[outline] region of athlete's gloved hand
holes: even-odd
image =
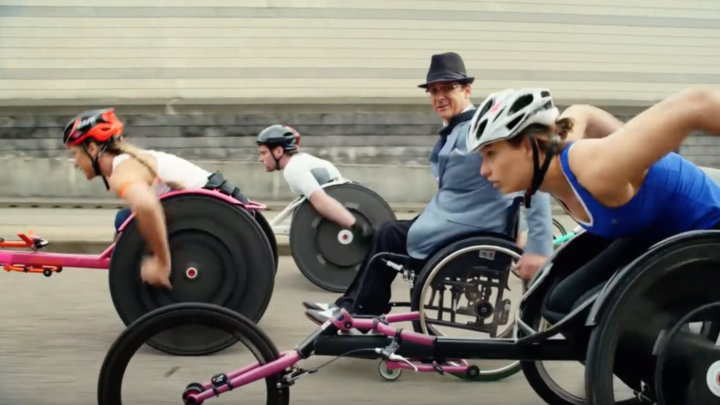
[[[356,222],[351,228],[352,233],[361,238],[365,241],[369,243],[372,239],[374,232],[372,225],[362,218],[356,216]]]

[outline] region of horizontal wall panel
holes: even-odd
[[[271,68],[279,66],[290,69],[298,68],[303,69],[354,69],[360,65],[364,69],[414,69],[428,61],[421,59],[410,59],[390,60],[386,59],[316,58],[278,58],[257,59],[227,58],[169,58],[113,59],[94,58],[89,60],[77,59],[22,59],[0,60],[0,69],[45,69],[52,65],[55,73],[60,69],[76,69],[80,77],[85,69],[108,69],[112,70],[132,68],[139,69],[218,69],[241,68]],[[484,59],[470,60],[465,63],[471,64],[478,76],[485,70],[513,69],[522,72],[534,73],[538,71],[575,72],[594,72],[603,71],[597,74],[605,78],[611,78],[614,73],[667,73],[684,75],[691,74],[718,74],[717,64],[672,64],[658,63],[652,64],[636,63],[588,62],[583,63],[556,61],[496,61]]]
[[[95,39],[108,38],[112,39],[131,38],[190,38],[197,39],[206,38],[210,41],[216,39],[229,38],[248,39],[271,38],[340,39],[368,40],[379,39],[389,39],[414,41],[431,40],[451,41],[458,38],[458,32],[434,30],[347,29],[329,28],[288,28],[266,29],[243,28],[147,28],[50,28],[39,30],[35,28],[3,28],[0,32],[0,38],[10,39],[21,38],[91,38]],[[584,34],[572,34],[572,42],[576,43],[613,45],[618,44],[646,46],[688,46],[709,48],[720,53],[720,42],[717,37],[701,37],[645,36],[635,35],[631,36]],[[530,38],[527,32],[509,32],[476,31],[471,34],[473,41],[489,41],[510,42],[523,41],[561,43],[569,39],[566,33],[535,32]]]
[[[523,85],[550,87],[556,96],[574,100],[612,100],[613,105],[649,103],[691,86],[716,86],[720,84],[720,1],[523,0],[501,1],[473,0],[249,0],[244,2],[187,0],[162,0],[150,3],[133,0],[0,0],[0,98],[7,104],[12,99],[54,103],[83,100],[157,100],[180,99],[184,102],[217,103],[225,101],[274,99],[305,100],[346,99],[364,103],[376,98],[424,101],[425,94],[416,87],[426,75],[431,55],[454,50],[462,55],[470,75],[478,79],[473,88],[477,94]]]
[[[504,22],[484,21],[480,24],[465,24],[449,25],[444,21],[401,19],[396,20],[376,19],[356,19],[340,18],[336,19],[262,18],[155,18],[149,26],[147,18],[50,18],[4,17],[0,16],[0,26],[19,28],[114,28],[279,28],[370,29],[416,30],[472,33],[477,31],[535,33],[540,32],[574,34],[578,33],[620,36],[625,35],[679,37],[720,37],[720,33],[717,29],[658,27],[649,26],[635,27],[616,25],[586,25],[578,23],[559,24],[555,23]]]
[[[92,48],[93,59],[88,59],[88,49],[72,48],[0,48],[0,64],[13,60],[19,61],[40,59],[73,60],[90,63],[94,60],[116,63],[120,60],[129,60],[138,61],[159,59],[168,60],[170,64],[172,59],[214,59],[214,61],[239,59],[246,60],[260,59],[267,60],[270,66],[278,66],[285,58],[298,60],[307,59],[359,59],[363,61],[389,61],[401,64],[412,63],[414,68],[425,67],[430,59],[428,54],[444,52],[440,47],[433,50],[364,48],[360,49],[334,48],[293,48],[289,47],[279,48],[212,48]],[[613,52],[561,52],[554,55],[553,61],[559,63],[592,63],[598,66],[637,64],[674,66],[711,66],[717,69],[720,64],[720,55],[710,55],[706,52],[686,53],[680,58],[670,58],[666,55],[657,55],[641,52],[624,54],[620,60]],[[547,62],[547,53],[540,51],[478,50],[469,49],[461,52],[466,65],[473,66],[485,62],[504,61],[508,63],[519,62]],[[666,50],[681,52],[684,48],[668,48]]]

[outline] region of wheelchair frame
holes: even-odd
[[[475,237],[490,237],[508,240],[516,243],[518,233],[520,209],[522,198],[515,198],[508,212],[508,217],[507,226],[503,233],[496,233],[484,231],[478,231],[460,235],[445,242],[428,255],[428,259],[426,263],[432,262],[432,259],[444,249],[455,243]],[[416,277],[426,270],[426,264],[423,264],[422,268],[418,270],[412,268],[410,264],[413,260],[411,256],[391,253],[379,253],[375,257],[371,258],[370,262],[374,261],[376,258],[380,258],[387,266],[398,272],[409,285],[410,296],[412,297],[415,286],[414,281]],[[483,246],[467,247],[460,253],[455,252],[447,257],[442,259],[430,272],[436,273],[437,269],[441,269],[449,260],[466,252],[481,248]],[[412,302],[391,302],[391,307],[412,307]],[[397,258],[401,260],[405,263],[397,263],[385,257]],[[502,252],[512,256],[516,252]]]
[[[281,211],[270,223],[270,225],[274,233],[280,235],[289,235],[290,225],[282,225],[284,221],[291,217],[294,212],[301,204],[307,200],[307,196],[299,196]],[[320,185],[322,189],[329,187],[350,183],[353,181],[340,177],[339,179]]]

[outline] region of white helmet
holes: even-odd
[[[509,89],[489,95],[476,111],[472,119],[466,140],[468,152],[472,152],[485,145],[496,142],[509,139],[517,135],[524,129],[533,124],[552,125],[556,121],[560,114],[559,110],[555,107],[549,90],[540,88],[527,88],[525,89]]]

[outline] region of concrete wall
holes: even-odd
[[[236,0],[0,0],[0,167],[3,171],[0,195],[58,197],[105,196],[101,183],[88,183],[73,173],[59,140],[62,124],[83,109],[114,106],[127,124],[127,134],[140,146],[163,149],[223,170],[255,199],[290,198],[272,175],[260,173],[255,161],[254,135],[267,125],[284,122],[301,130],[303,150],[340,163],[347,176],[374,187],[391,202],[425,202],[435,190],[425,163],[441,123],[431,112],[425,94],[415,86],[424,80],[431,54],[455,50],[463,56],[470,74],[477,78],[473,90],[476,103],[489,92],[512,86],[545,86],[551,88],[559,103],[589,102],[605,106],[624,120],[670,93],[693,85],[720,86],[720,1],[556,0],[457,1],[449,0]],[[698,164],[720,167],[720,138],[693,136],[680,151]]]
[[[241,108],[237,106],[215,107],[179,107],[175,115],[168,115],[158,107],[125,106],[117,109],[128,125],[127,133],[140,146],[158,148],[192,159],[210,170],[220,170],[254,199],[278,201],[293,198],[278,174],[268,174],[256,160],[255,134],[270,123],[285,122],[297,127],[303,134],[301,149],[336,162],[346,177],[360,182],[376,190],[388,200],[397,203],[426,203],[436,190],[426,160],[440,126],[436,117],[424,107],[409,105],[351,106],[324,106],[321,113],[312,107],[285,106]],[[0,181],[0,197],[82,197],[111,198],[100,181],[88,182],[73,167],[68,153],[61,145],[62,124],[78,109],[69,107],[43,108],[24,107],[0,109]],[[689,138],[680,152],[700,165],[720,167],[720,137],[696,135]],[[621,119],[629,119],[633,110],[612,108]]]
[[[357,103],[422,103],[424,95],[416,86],[424,78],[431,54],[452,50],[463,54],[470,73],[478,78],[475,87],[476,98],[484,97],[488,92],[512,86],[545,86],[551,88],[560,101],[586,100],[603,104],[644,105],[690,85],[720,86],[720,2],[703,0],[608,0],[580,1],[534,0],[479,1],[427,0],[236,0],[0,0],[0,99],[11,105],[98,101],[116,103],[238,103],[321,102],[334,99]]]

